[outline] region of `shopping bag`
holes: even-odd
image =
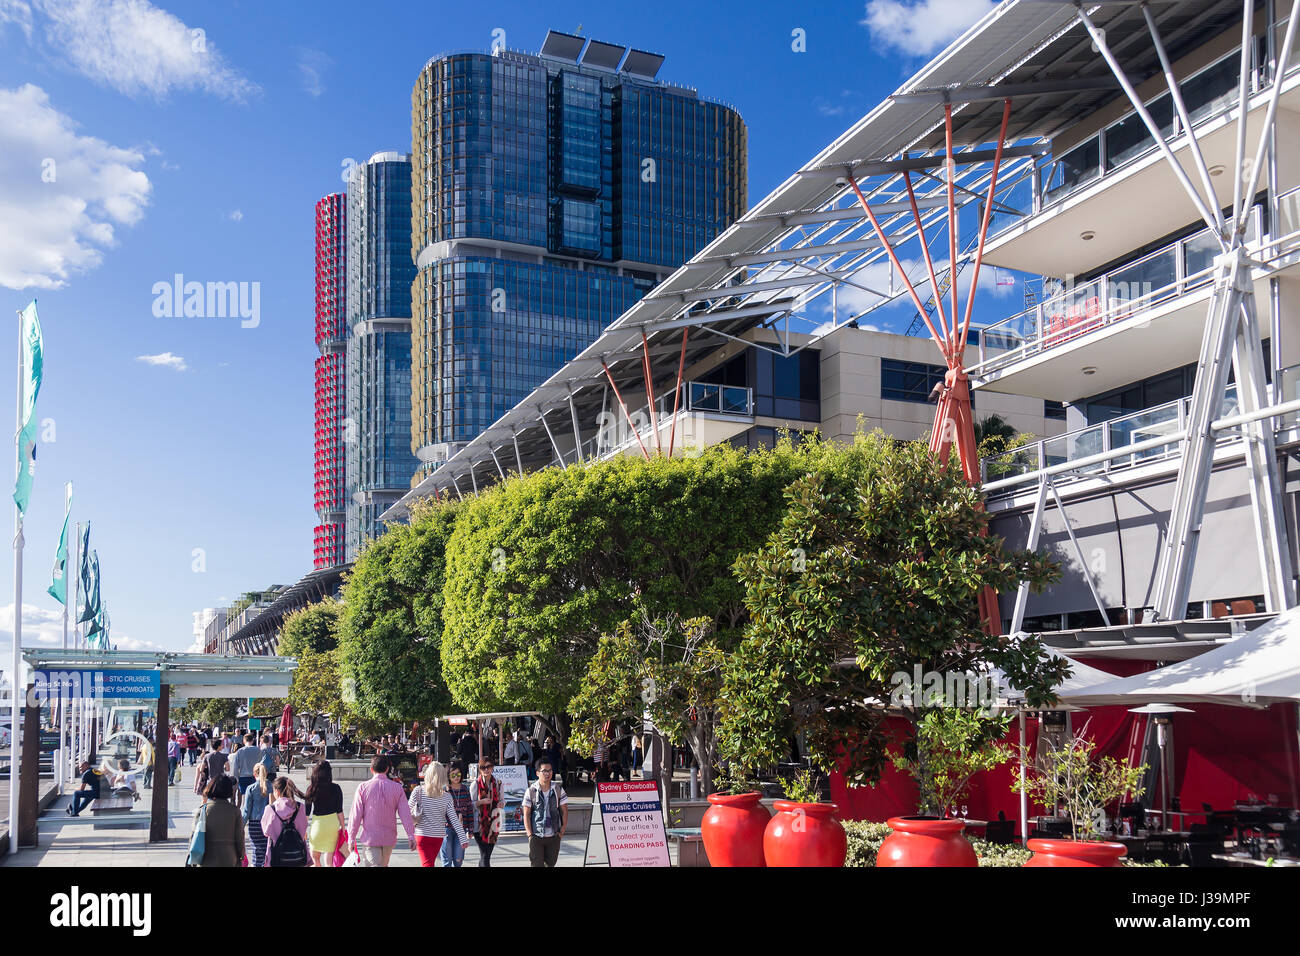
[[[188,866],[201,866],[205,850],[206,816],[207,805],[206,801],[195,816],[196,822],[191,836],[186,864]]]
[[[341,865],[344,867],[355,867],[360,866],[360,859],[357,850],[352,850]]]
[[[173,775],[173,783],[178,784],[182,783],[182,769],[178,766]]]
[[[348,841],[348,833],[346,828],[341,828],[339,832],[338,838],[332,860],[333,867],[340,867],[345,864],[346,858],[343,852],[347,845]]]

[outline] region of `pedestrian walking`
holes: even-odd
[[[209,740],[209,751],[200,762],[196,774],[195,793],[203,793],[208,783],[224,775],[228,764],[228,756],[220,751],[220,740],[214,737]]]
[[[523,813],[525,830],[528,836],[530,866],[551,868],[556,865],[563,835],[567,827],[568,797],[562,785],[554,780],[554,768],[549,757],[541,756],[537,763],[538,780],[528,787],[523,802]]]
[[[463,784],[464,767],[457,758],[448,767],[448,784],[447,793],[466,833],[471,833],[473,829],[474,807],[470,797],[468,787]],[[466,843],[456,840],[452,826],[447,826],[441,850],[443,867],[460,868],[463,862]]]
[[[389,758],[381,754],[373,758],[371,764],[372,777],[360,785],[355,793],[348,823],[350,848],[358,854],[360,865],[367,867],[387,867],[397,838],[396,821],[400,820],[408,838],[408,847],[414,844],[414,828],[403,785],[386,777],[392,763]]]
[[[639,732],[634,732],[631,739],[631,769],[633,773],[639,773],[641,771],[643,764],[642,738]]]
[[[242,865],[245,855],[245,846],[243,825],[234,803],[234,781],[229,776],[222,774],[210,780],[204,791],[204,800],[194,815],[196,827],[201,815],[206,815],[202,867],[237,867]]]
[[[167,746],[168,768],[168,785],[170,786],[174,779],[179,762],[181,753],[181,748],[174,736],[169,738]]]
[[[332,769],[329,761],[321,760],[312,770],[309,785],[304,798],[308,806],[309,822],[309,832],[308,841],[315,865],[329,867],[333,865],[333,857],[338,846],[339,834],[344,824],[343,803],[344,799],[341,787],[332,781]]]
[[[261,823],[266,840],[264,867],[303,867],[312,865],[307,846],[306,837],[308,822],[304,806],[297,800],[298,792],[296,786],[288,777],[280,776],[275,781],[273,788],[274,799],[264,810]]]
[[[242,796],[241,817],[248,830],[248,840],[252,847],[251,867],[264,867],[266,857],[266,838],[262,829],[262,818],[271,800],[271,795],[266,768],[260,764],[255,764],[253,775],[254,782],[246,788]]]
[[[185,745],[188,758],[188,765],[193,766],[198,761],[200,743],[198,735],[193,728],[187,728],[185,738]]]
[[[265,733],[262,738],[262,746],[260,752],[260,762],[266,767],[268,779],[274,779],[277,773],[279,764],[278,753],[274,745],[274,739],[271,733]]]
[[[241,802],[244,793],[254,781],[254,767],[258,765],[261,755],[260,751],[254,746],[257,737],[252,733],[246,733],[243,738],[243,746],[236,751],[231,761],[232,772],[236,778],[236,783]]]
[[[474,838],[480,852],[479,867],[490,867],[490,859],[499,835],[503,802],[501,782],[493,776],[494,762],[485,756],[478,764],[479,773],[470,786],[470,799],[475,809],[474,822]]]
[[[446,768],[439,761],[432,761],[426,766],[422,785],[413,788],[408,805],[415,824],[415,841],[422,867],[433,867],[445,840],[458,842],[463,850],[468,844],[469,839],[448,790],[449,780]]]

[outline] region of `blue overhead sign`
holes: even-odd
[[[33,673],[33,692],[38,700],[93,698],[102,699],[156,699],[160,697],[161,685],[161,673],[156,670],[66,670],[42,669]]]

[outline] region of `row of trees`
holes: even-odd
[[[343,608],[309,609],[322,633],[337,633],[337,645],[289,634],[313,631],[296,617],[286,628],[281,651],[336,679],[338,701],[317,700],[371,722],[423,720],[450,710],[532,710],[572,716],[570,745],[589,751],[610,720],[639,720],[646,710],[677,745],[689,745],[706,776],[720,758],[754,769],[785,759],[796,734],[822,769],[843,768],[856,783],[875,780],[889,761],[883,709],[898,671],[968,671],[997,666],[1033,701],[1045,701],[1066,668],[1032,639],[1021,642],[986,635],[977,617],[977,594],[987,585],[1006,591],[1022,578],[1041,588],[1057,571],[1039,554],[1006,551],[987,529],[977,491],[964,483],[959,469],[941,468],[921,443],[899,442],[877,431],[845,445],[812,440],[751,453],[723,446],[694,457],[627,458],[513,477],[470,498],[429,503],[365,548],[346,585]],[[914,735],[903,744],[905,758],[925,762]],[[918,725],[929,708],[909,705],[905,712]]]

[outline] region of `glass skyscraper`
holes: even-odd
[[[345,560],[353,561],[366,540],[384,532],[376,517],[400,498],[418,464],[410,449],[411,417],[411,286],[415,271],[411,256],[411,167],[406,155],[382,151],[351,170],[347,193],[347,285],[346,418],[344,425],[346,492]]]
[[[662,57],[552,31],[538,56],[512,52],[444,55],[425,64],[412,92],[411,247],[417,273],[412,289],[411,449],[421,462],[412,484],[497,419],[595,338],[603,328],[746,210],[746,127],[735,109],[700,98],[695,90],[655,80]]]
[[[315,205],[315,340],[320,353],[315,361],[314,506],[319,519],[313,537],[313,566],[318,569],[344,563],[345,448],[344,439],[345,396],[346,292],[346,196],[340,192],[322,197]]]

